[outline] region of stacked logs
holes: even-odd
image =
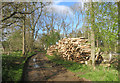
[[[57,53],[57,45],[51,45],[47,50],[47,55],[53,56],[56,51]]]
[[[89,42],[88,44],[88,39],[86,39],[82,37],[80,38],[64,38],[58,41],[58,44],[50,46],[47,51],[47,54],[52,56],[55,51],[59,53],[61,55],[59,56],[67,60],[71,60],[76,62],[81,61],[85,61],[89,60],[89,59],[91,52],[91,46]]]
[[[88,43],[88,39],[86,39],[82,37],[80,38],[65,38],[61,40],[59,40],[58,45],[58,51],[61,55],[61,57],[63,57],[65,59],[75,61],[83,61],[88,60],[89,55],[90,57],[91,52],[90,43]]]
[[[88,39],[81,37],[79,38],[64,38],[58,41],[58,44],[54,45],[51,45],[47,50],[47,55],[53,56],[55,52],[56,54],[57,52],[57,56],[58,55],[62,58],[66,60],[70,60],[76,62],[84,63],[88,61],[89,59],[90,61],[91,51],[91,46],[89,42],[88,43]],[[104,64],[108,66],[111,66],[109,65],[114,63],[117,64],[114,62],[118,61],[117,62],[119,61],[114,58],[113,60],[112,58],[110,62],[109,59],[106,64],[106,59],[103,55],[102,57],[103,53],[101,51],[100,53],[100,48],[96,48],[95,51],[95,63],[98,64],[104,65]]]

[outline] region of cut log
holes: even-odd
[[[84,61],[88,61],[91,54],[91,46],[89,42],[87,41],[89,40],[83,37],[79,37],[81,38],[64,38],[58,41],[58,44],[50,46],[47,51],[47,54],[53,56],[53,53],[56,52],[61,55],[59,56],[66,60],[72,60],[76,62]]]

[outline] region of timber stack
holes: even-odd
[[[57,53],[57,45],[50,45],[52,46],[48,47],[47,51],[47,55],[53,56],[56,51]]]
[[[66,60],[69,60],[77,62],[81,61],[85,61],[89,60],[89,58],[91,54],[91,46],[89,42],[88,43],[88,39],[81,37],[79,38],[64,38],[58,41],[58,44],[50,46],[47,51],[47,54],[51,56],[53,56],[53,52],[54,54],[55,52],[59,54],[60,56],[61,57]]]

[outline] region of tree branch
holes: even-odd
[[[20,21],[15,21],[11,23],[7,25],[7,24],[1,27],[0,29],[10,26],[15,23]]]
[[[20,14],[31,14],[36,10],[42,7],[39,7],[30,12],[14,12],[9,16],[1,20],[2,22],[6,20],[19,13]]]
[[[35,23],[34,26],[35,27],[42,13],[42,9],[43,7],[41,2],[41,7],[42,5],[41,10],[41,11],[38,17],[38,18]]]

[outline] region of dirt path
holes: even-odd
[[[43,53],[39,53],[34,56],[30,58],[32,59],[29,60],[25,69],[24,79],[22,80],[27,81],[86,81],[83,79],[78,78],[75,74],[69,71],[61,66],[54,63],[48,60],[48,59]]]

